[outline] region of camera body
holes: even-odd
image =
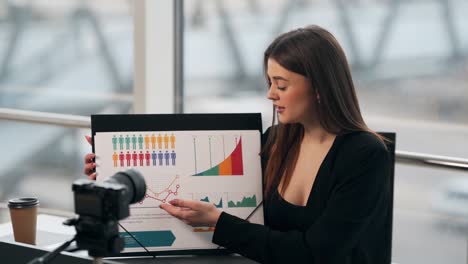
[[[120,220],[129,216],[129,203],[125,203],[127,195],[127,188],[121,184],[119,184],[112,182],[107,182],[97,183],[90,180],[82,179],[84,180],[79,180],[73,183],[72,189],[74,193],[74,197],[75,213],[81,216],[86,216],[104,220]]]
[[[78,248],[88,250],[90,256],[97,257],[111,256],[117,254],[122,251],[124,247],[124,243],[123,239],[119,237],[118,221],[130,216],[130,209],[129,205],[138,202],[144,198],[146,191],[146,184],[142,175],[134,170],[129,170],[117,173],[102,182],[96,182],[91,180],[85,179],[78,180],[73,183],[72,188],[74,195],[75,212],[78,216],[77,218],[69,219],[64,224],[74,226],[77,232],[76,236],[76,240]]]

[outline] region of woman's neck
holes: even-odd
[[[326,142],[329,140],[333,139],[336,135],[328,132],[323,127],[318,124],[303,124],[304,130],[303,144],[304,143],[309,144],[321,144]]]

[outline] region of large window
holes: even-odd
[[[262,58],[264,49],[278,33],[310,24],[318,24],[332,32],[344,48],[351,65],[363,113],[369,125],[377,131],[397,131],[397,149],[417,152],[462,157],[468,157],[468,90],[467,81],[468,25],[468,3],[464,1],[289,1],[271,0],[259,1],[251,0],[237,1],[185,1],[185,30],[184,38],[185,91],[185,112],[259,112],[263,114],[265,128],[271,124],[271,104],[265,97],[267,88],[262,75]],[[461,172],[396,164],[393,261],[400,263],[464,263],[466,259],[466,233],[455,232],[459,227],[461,205],[446,197],[461,195],[467,190],[453,189],[468,178]]]
[[[133,66],[133,24],[131,14],[132,3],[124,0],[72,1],[21,1],[8,0],[0,2],[0,108],[6,108],[88,116],[95,113],[127,113],[132,106]],[[91,132],[52,126],[27,124],[0,120],[0,138],[2,138],[2,157],[0,161],[0,201],[19,195],[35,195],[39,197],[42,206],[49,207],[72,209],[72,200],[70,188],[72,179],[83,176],[82,165],[84,153],[92,151],[83,136]]]

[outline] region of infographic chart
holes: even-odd
[[[196,249],[214,249],[218,246],[211,243],[215,227],[192,227],[169,215],[158,206],[162,203],[167,203],[176,198],[198,201],[212,204],[219,210],[244,218],[252,213],[262,200],[262,184],[260,154],[260,132],[256,130],[208,130],[204,131],[146,131],[100,132],[93,135],[97,169],[97,180],[101,181],[119,171],[130,169],[138,170],[145,178],[147,189],[144,199],[138,203],[131,205],[131,216],[121,222],[144,246],[153,251],[189,250]],[[125,241],[125,253],[142,252],[141,246],[128,234],[122,230],[121,235]],[[263,224],[263,210],[255,210],[256,216],[251,221]]]
[[[200,141],[204,142],[197,137],[193,137],[194,150],[195,160],[195,170],[196,174],[194,176],[243,176],[243,166],[242,143],[242,137],[235,137],[234,149],[226,157],[226,146],[225,137],[221,135],[222,141],[212,136],[208,136],[208,142],[209,154],[210,166],[208,169],[201,172],[197,172],[199,167],[197,167],[197,145]],[[220,155],[213,150],[215,149],[214,144],[218,142],[218,148],[222,147],[223,151],[223,156]],[[216,157],[223,157],[222,161],[213,166],[213,159]]]

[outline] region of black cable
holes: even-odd
[[[81,249],[76,246],[73,246],[68,248],[67,247],[66,252],[68,252],[72,253],[80,250]]]
[[[136,241],[147,253],[155,259],[156,259],[156,255],[155,255],[152,253],[141,243],[140,242],[136,237],[119,223],[118,223],[120,227]]]
[[[256,208],[244,219],[248,221],[251,217],[260,207],[263,203],[263,201],[261,201],[256,207]]]

